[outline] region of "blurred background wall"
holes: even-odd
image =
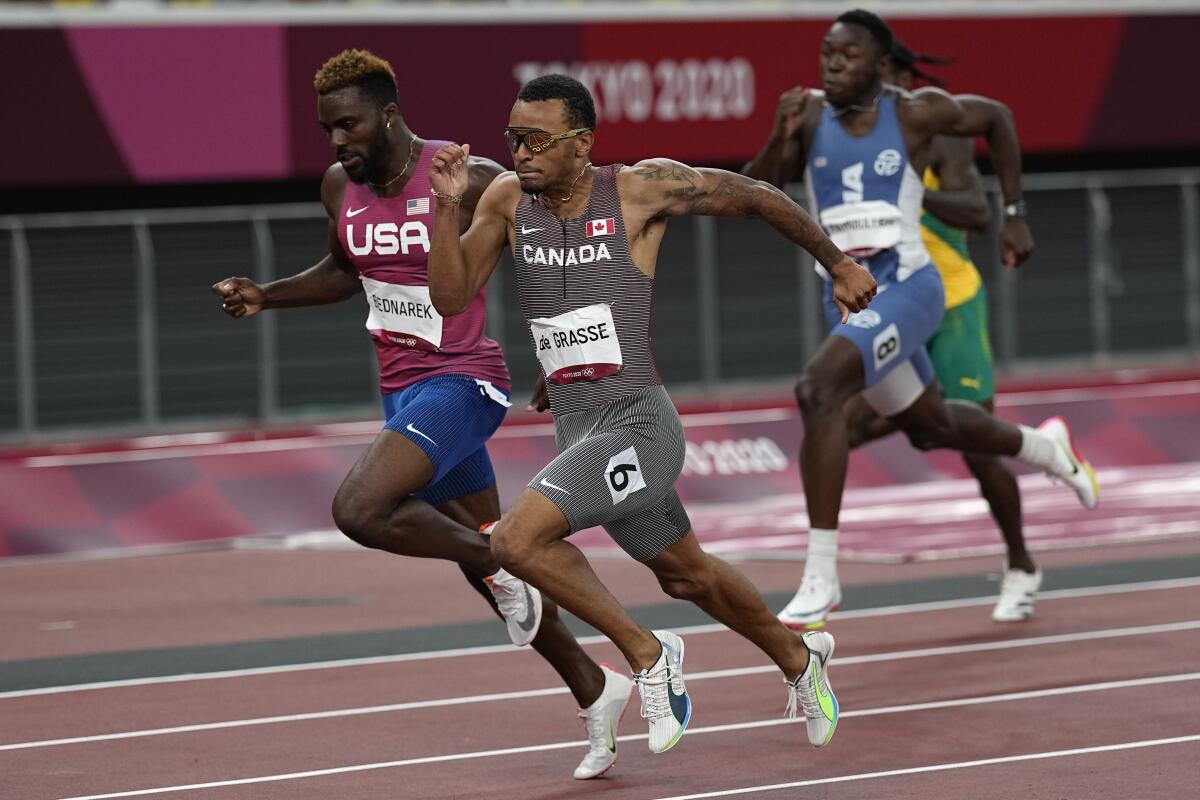
[[[332,159],[316,120],[312,75],[325,59],[346,47],[367,47],[391,61],[398,75],[402,114],[419,136],[471,142],[473,151],[508,163],[500,133],[520,83],[546,71],[568,71],[592,87],[601,115],[594,158],[599,163],[663,156],[737,170],[769,133],[777,97],[789,86],[817,83],[817,50],[829,21],[852,4],[833,2],[723,3],[234,3],[181,5],[123,2],[106,5],[0,4],[0,315],[0,441],[19,446],[48,440],[379,416],[374,354],[362,327],[366,308],[360,297],[336,306],[267,313],[245,322],[226,319],[208,287],[223,276],[284,277],[315,264],[325,249],[325,220],[317,199],[320,175]],[[1200,353],[1200,120],[1191,49],[1200,38],[1200,2],[870,2],[913,49],[958,59],[937,71],[951,91],[991,95],[1012,107],[1026,158],[1026,189],[1037,252],[1017,275],[998,266],[994,235],[971,238],[991,296],[993,345],[1004,372],[1193,364]],[[669,387],[719,393],[749,382],[785,383],[822,338],[817,280],[806,257],[759,222],[686,218],[670,224],[662,259],[653,332],[660,368]],[[535,368],[509,276],[500,268],[489,290],[490,330],[507,351],[518,394],[531,386]]]

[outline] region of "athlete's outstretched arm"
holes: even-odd
[[[842,252],[825,234],[814,220],[782,191],[768,183],[723,170],[694,168],[668,159],[651,159],[639,163],[631,169],[638,180],[632,181],[631,199],[646,218],[693,215],[761,218],[790,240],[811,253],[834,278],[836,300],[845,320],[849,312],[865,309],[876,291],[876,284],[870,273]]]
[[[509,221],[504,206],[509,193],[504,190],[504,181],[488,176],[471,215],[470,227],[460,237],[462,208],[474,191],[479,191],[480,179],[469,158],[469,146],[443,145],[433,157],[430,173],[431,183],[436,196],[434,226],[427,266],[431,302],[439,313],[448,316],[464,311],[488,279],[508,238]]]
[[[940,89],[925,87],[912,94],[917,123],[927,126],[928,133],[964,137],[985,136],[998,178],[1005,206],[1022,202],[1021,174],[1021,154],[1011,112],[1005,105],[989,98],[972,95],[950,96]],[[1007,266],[1016,267],[1031,255],[1034,245],[1032,236],[1022,216],[1007,216],[1001,234],[1002,258]]]
[[[955,137],[939,137],[934,143],[934,164],[940,187],[938,190],[926,190],[922,201],[923,209],[939,220],[952,226],[985,233],[991,223],[992,214],[979,171],[975,165],[972,139]]]
[[[329,253],[315,265],[295,275],[260,285],[246,277],[230,277],[217,282],[211,289],[222,299],[223,311],[236,318],[251,316],[262,309],[318,305],[342,301],[356,294],[361,288],[357,273],[344,254],[337,232],[337,220],[341,210],[336,204],[346,179],[341,165],[334,165],[327,171],[322,183],[321,192],[328,218],[327,231]]]

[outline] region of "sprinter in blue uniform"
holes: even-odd
[[[820,624],[842,599],[836,568],[838,518],[847,469],[849,442],[844,406],[859,391],[876,413],[891,420],[918,449],[946,448],[1016,457],[1070,484],[1085,507],[1095,508],[1099,491],[1092,468],[1074,451],[1065,422],[1055,417],[1036,429],[1002,422],[974,404],[944,400],[924,345],[936,330],[944,312],[944,287],[920,236],[922,176],[929,159],[934,136],[986,137],[1004,197],[1006,217],[1001,236],[1004,263],[1013,268],[1028,258],[1034,248],[1021,197],[1020,153],[1010,112],[999,102],[976,96],[953,97],[933,86],[909,93],[882,82],[893,42],[888,24],[871,12],[856,10],[840,15],[823,40],[819,62],[823,92],[797,87],[782,95],[771,137],[744,173],[780,186],[803,177],[813,212],[834,244],[868,266],[879,287],[869,308],[851,316],[848,324],[835,326],[802,373],[795,390],[806,430],[799,459],[810,521],[809,549],[800,590],[779,617],[792,627]],[[826,283],[826,318],[834,322]]]

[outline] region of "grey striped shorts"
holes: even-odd
[[[682,469],[685,444],[683,428],[677,412],[664,387],[655,384],[597,409],[563,415],[555,419],[556,439],[559,455],[530,481],[529,486],[555,503],[567,518],[571,533],[597,525],[603,526],[617,544],[637,561],[649,561],[685,536],[692,527],[674,487]]]

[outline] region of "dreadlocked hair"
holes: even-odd
[[[914,78],[944,89],[946,85],[942,79],[920,69],[916,64],[945,65],[953,63],[956,59],[951,57],[945,57],[915,52],[900,40],[894,39],[890,57],[896,71],[909,71]]]
[[[395,74],[390,64],[385,60],[367,50],[359,49],[348,49],[341,52],[324,63],[314,76],[314,87],[320,96],[351,86],[356,87],[379,108],[397,101]]]

